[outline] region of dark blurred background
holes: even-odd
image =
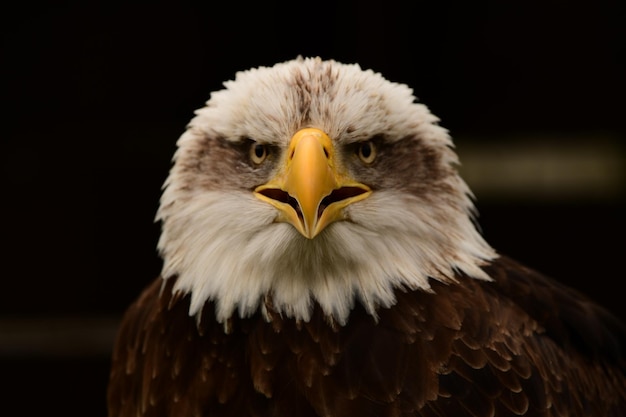
[[[382,72],[388,79],[408,84],[451,132],[463,162],[463,173],[476,195],[482,229],[488,240],[499,250],[583,291],[624,319],[626,313],[622,292],[625,226],[624,125],[625,70],[624,14],[617,0],[578,1],[528,0],[503,2],[476,1],[449,8],[438,2],[343,2],[339,5],[305,2],[286,5],[275,2],[200,4],[189,2],[91,2],[11,3],[13,10],[1,13],[2,47],[1,202],[0,366],[4,388],[0,400],[18,416],[57,412],[65,416],[104,416],[109,354],[119,317],[141,289],[158,275],[161,264],[155,249],[160,227],[153,220],[176,140],[196,110],[237,71],[287,60],[300,55],[335,59]]]

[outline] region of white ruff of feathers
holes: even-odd
[[[226,83],[226,89],[213,94],[206,107],[199,111],[179,140],[173,168],[166,182],[157,217],[163,227],[158,247],[164,261],[162,277],[179,277],[173,290],[191,294],[190,315],[199,314],[207,301],[215,301],[217,319],[222,323],[234,314],[245,317],[265,308],[265,298],[269,296],[274,309],[284,316],[309,321],[314,303],[318,303],[326,314],[340,324],[345,324],[355,303],[360,303],[375,317],[378,308],[392,306],[395,302],[394,289],[430,291],[429,278],[453,283],[460,272],[477,279],[490,280],[480,267],[497,256],[472,223],[473,205],[470,191],[459,175],[450,175],[447,181],[453,191],[441,196],[420,197],[399,189],[375,190],[371,196],[346,208],[347,221],[334,222],[314,239],[305,239],[291,224],[275,222],[277,212],[274,207],[254,197],[250,190],[190,187],[181,163],[199,148],[207,136],[216,135],[227,138],[251,137],[257,140],[284,146],[301,126],[290,96],[290,81],[294,74],[325,66],[336,72],[333,101],[321,93],[311,105],[310,126],[319,127],[340,143],[353,142],[383,131],[390,140],[402,138],[411,131],[444,154],[445,163],[456,164],[457,158],[446,130],[436,125],[437,119],[422,104],[416,103],[409,87],[386,81],[378,74],[350,65],[316,59],[299,59],[274,66],[238,73],[236,80]],[[367,105],[372,100],[385,102],[374,106]]]

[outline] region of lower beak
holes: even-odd
[[[344,218],[343,209],[354,202],[367,198],[372,192],[368,186],[353,180],[339,170],[334,147],[329,137],[320,129],[308,128],[299,131],[292,137],[281,168],[273,179],[255,189],[255,196],[275,206],[280,212],[278,220],[290,223],[304,236],[311,239],[318,235],[323,229],[333,222]]]

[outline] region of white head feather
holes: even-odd
[[[198,159],[203,154],[207,141],[219,139],[236,143],[244,137],[285,148],[294,132],[304,127],[319,127],[340,146],[382,134],[389,143],[413,136],[440,154],[440,165],[446,169],[458,163],[447,131],[436,124],[438,120],[424,105],[417,103],[408,86],[387,81],[380,74],[332,61],[300,59],[238,73],[235,80],[225,83],[226,89],[213,93],[205,108],[200,109],[179,141],[173,167],[166,182],[157,217],[163,223],[158,248],[164,260],[162,275],[165,279],[178,276],[174,290],[191,294],[190,314],[198,314],[207,301],[215,301],[217,319],[223,321],[235,314],[247,316],[264,307],[265,296],[271,296],[273,307],[282,315],[307,321],[316,302],[325,313],[341,324],[346,323],[354,303],[359,302],[375,317],[377,308],[393,305],[395,288],[430,290],[429,278],[452,283],[460,272],[472,278],[489,279],[480,266],[497,255],[476,230],[472,220],[473,206],[469,189],[454,170],[442,180],[447,191],[434,191],[427,196],[408,193],[400,188],[376,189],[371,196],[345,208],[349,221],[334,222],[314,239],[306,239],[291,224],[275,222],[277,209],[253,196],[249,188],[222,185],[217,165],[202,165]],[[233,165],[246,163],[233,159]]]

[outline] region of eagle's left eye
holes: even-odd
[[[269,149],[267,145],[256,142],[253,142],[250,147],[250,151],[249,152],[251,160],[254,164],[259,165],[264,162],[267,157],[269,153]]]
[[[359,158],[363,163],[367,164],[371,164],[375,160],[376,156],[376,149],[372,141],[366,141],[359,144],[357,148],[357,154]]]

